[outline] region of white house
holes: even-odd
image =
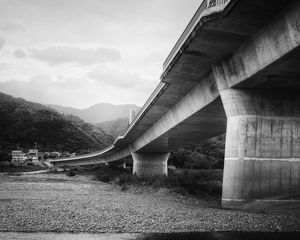
[[[27,159],[28,159],[26,154],[21,151],[23,150],[14,150],[11,152],[12,162],[17,163],[25,163]]]
[[[36,149],[29,149],[28,153],[27,154],[28,160],[32,161],[33,162],[38,161],[38,150]]]

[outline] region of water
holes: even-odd
[[[148,234],[128,233],[103,233],[99,234],[77,233],[30,233],[0,232],[0,240],[38,240],[42,239],[45,240],[254,240],[289,240],[300,239],[300,232],[277,232],[273,233],[257,232],[203,232],[181,233],[152,233]]]

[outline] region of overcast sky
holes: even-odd
[[[45,104],[56,104],[80,108],[84,108],[100,102],[106,102],[116,104],[134,103],[142,106],[146,100],[159,82],[163,62],[200,4],[203,0],[0,0],[0,91],[18,97]]]

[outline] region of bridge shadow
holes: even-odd
[[[136,238],[138,240],[254,240],[252,239],[259,240],[278,240],[287,239],[296,240],[300,239],[300,232],[189,232],[185,233],[176,233],[154,234],[150,234]]]
[[[47,240],[126,240],[192,240],[260,240],[296,240],[300,239],[300,232],[192,232],[170,233],[102,233],[65,233],[43,232],[0,232],[0,239],[15,240],[13,239],[24,240],[38,240],[42,239]]]

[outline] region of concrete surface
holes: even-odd
[[[299,193],[300,172],[300,96],[297,91],[269,91],[268,89],[260,90],[236,90],[231,89],[224,90],[221,94],[228,120],[225,151],[225,159],[223,183],[223,202],[227,204],[231,201],[246,201],[252,199],[267,199],[273,197],[279,199]]]
[[[135,174],[138,176],[167,176],[168,174],[167,162],[169,157],[170,153],[132,153],[133,163],[133,174]]]

